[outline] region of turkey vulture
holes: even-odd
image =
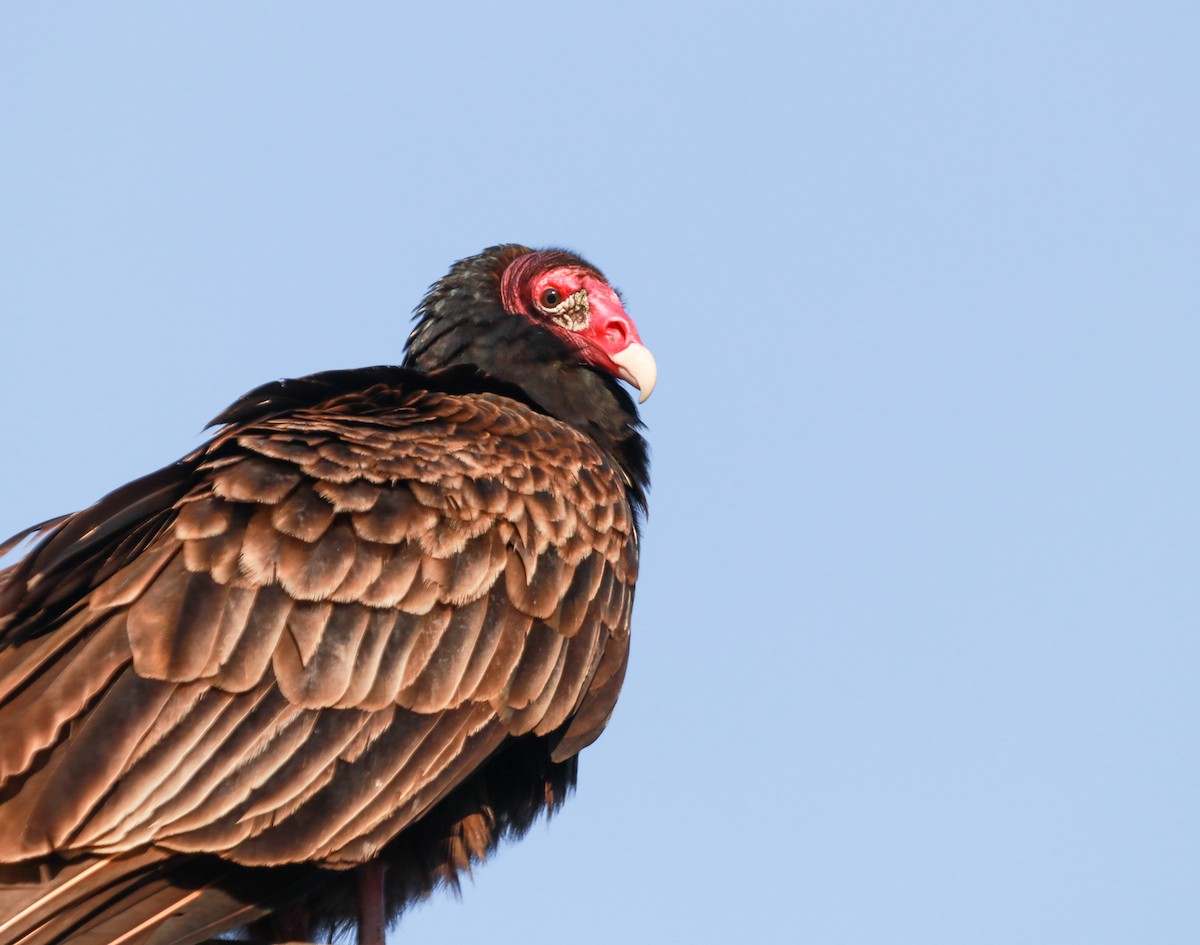
[[[596,268],[569,252],[503,245],[456,263],[420,304],[403,365],[332,371],[263,385],[218,415],[211,440],[173,465],[117,489],[86,510],[35,527],[36,544],[0,577],[0,945],[191,945],[230,932],[262,942],[328,935],[357,924],[360,943],[381,943],[383,925],[439,883],[446,883],[560,803],[575,783],[578,752],[598,737],[611,715],[625,671],[649,463],[636,406],[620,379],[650,395],[657,371],[618,295]]]

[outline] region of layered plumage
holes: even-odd
[[[616,295],[594,268],[572,255],[504,245],[457,264],[420,306],[405,366],[331,372],[259,387],[217,417],[217,435],[178,463],[117,490],[87,510],[47,524],[26,558],[0,574],[0,944],[63,942],[187,945],[242,927],[261,939],[324,932],[353,920],[364,880],[385,883],[387,917],[486,855],[503,835],[523,833],[538,814],[557,806],[574,783],[577,753],[599,735],[611,714],[625,670],[648,467],[635,406],[616,377],[650,390],[654,367]]]

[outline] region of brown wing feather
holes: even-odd
[[[345,865],[366,860],[450,793],[510,738],[529,732],[554,736],[555,759],[564,760],[599,734],[612,710],[626,655],[637,541],[625,491],[612,462],[579,433],[505,397],[415,393],[397,407],[346,423],[362,405],[346,401],[228,429],[187,460],[55,526],[49,537],[0,584],[0,730],[21,733],[0,743],[0,862],[71,850],[122,854],[151,846],[218,854],[235,863],[270,864],[312,860]],[[461,841],[481,850],[495,838],[470,819]]]

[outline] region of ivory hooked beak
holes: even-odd
[[[640,390],[639,403],[644,403],[650,396],[656,383],[657,371],[655,359],[646,347],[635,341],[620,351],[609,356],[619,369],[618,377]]]

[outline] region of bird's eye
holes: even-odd
[[[551,309],[559,305],[562,300],[561,292],[551,286],[543,291],[540,298],[540,303],[544,309]]]

